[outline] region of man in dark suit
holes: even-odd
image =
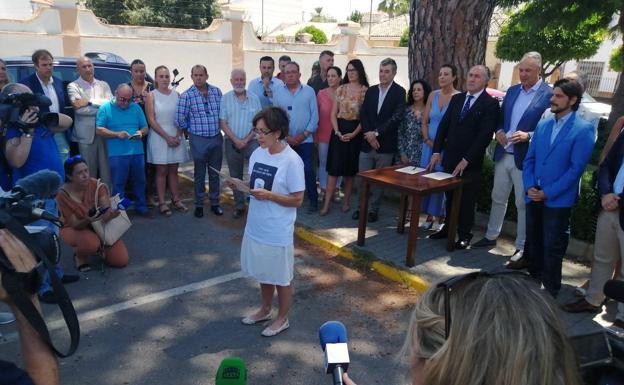
[[[479,64],[469,70],[466,87],[467,92],[457,94],[452,97],[447,110],[439,125],[433,148],[433,153],[428,167],[430,171],[441,161],[444,171],[453,175],[466,178],[461,197],[459,212],[458,230],[458,239],[454,247],[464,249],[468,246],[472,236],[471,230],[474,223],[475,207],[480,184],[481,172],[486,148],[490,142],[499,119],[500,109],[498,102],[485,91],[489,76],[488,68]],[[448,233],[448,222],[441,230],[431,235],[432,240],[446,238]],[[452,193],[447,193],[447,212],[451,212]],[[444,151],[444,156],[441,160],[441,152]],[[450,216],[446,215],[446,222]]]
[[[41,112],[48,112],[65,113],[66,97],[65,88],[61,80],[53,76],[53,57],[51,53],[43,48],[33,52],[32,59],[36,72],[18,82],[25,85],[35,94],[39,94],[47,96],[51,100],[52,104],[48,107],[41,107]],[[69,156],[69,144],[68,137],[69,133],[66,132],[54,133],[55,141],[63,163]]]
[[[542,62],[541,55],[537,52],[529,52],[524,55],[518,66],[520,83],[509,88],[502,105],[502,118],[499,123],[496,133],[497,144],[494,155],[495,167],[493,188],[491,194],[492,204],[486,234],[482,239],[474,243],[471,247],[496,247],[496,240],[501,231],[507,207],[508,198],[513,186],[515,196],[515,203],[517,211],[517,227],[515,245],[515,251],[511,257],[510,263],[515,264],[522,258],[526,235],[524,192],[522,181],[522,164],[528,150],[529,141],[543,113],[550,105],[550,98],[552,94],[552,89],[547,83],[543,82],[540,75]]]
[[[391,166],[394,155],[397,151],[398,141],[398,127],[403,117],[406,98],[406,92],[404,88],[393,82],[397,69],[396,62],[390,58],[386,58],[380,63],[379,76],[380,84],[368,88],[360,112],[360,121],[365,140],[363,142],[359,158],[359,171],[363,171]],[[368,217],[368,222],[377,222],[379,213],[379,209],[383,195],[383,189],[379,188],[372,189],[371,206]],[[356,210],[351,217],[356,220],[359,218],[359,210]]]
[[[598,177],[597,195],[600,211],[598,217],[594,246],[594,259],[592,265],[590,282],[585,297],[577,301],[568,304],[563,307],[565,311],[574,313],[587,312],[597,313],[602,311],[602,304],[605,298],[603,288],[606,281],[612,278],[613,268],[617,261],[622,261],[624,254],[624,250],[621,246],[624,242],[624,205],[621,200],[624,189],[624,135],[620,134],[605,159],[600,165]],[[614,326],[624,328],[624,304],[619,303]]]
[[[527,226],[526,255],[530,274],[542,283],[547,291],[556,298],[561,286],[561,276],[562,260],[567,248],[569,239],[571,207],[576,203],[580,187],[580,179],[591,156],[595,139],[593,126],[576,115],[583,92],[582,86],[575,80],[561,79],[554,83],[551,104],[552,117],[540,121],[536,129],[523,164],[523,183],[526,194],[526,222]]]

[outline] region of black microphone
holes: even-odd
[[[604,295],[617,301],[624,303],[624,281],[614,280],[608,280],[605,284],[603,290]]]
[[[348,341],[346,327],[340,321],[328,321],[321,326],[319,330],[319,338],[321,346],[325,354],[325,369],[327,374],[332,374],[334,385],[343,385],[342,376],[344,372],[348,369],[349,363],[349,359],[347,343]]]

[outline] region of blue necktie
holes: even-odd
[[[467,114],[470,108],[470,105],[471,99],[475,96],[467,94],[466,101],[461,112],[460,116],[460,120],[463,120]]]

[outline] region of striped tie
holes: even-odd
[[[463,120],[467,114],[470,108],[470,105],[471,99],[475,96],[467,94],[466,101],[461,112],[460,116],[460,120]]]

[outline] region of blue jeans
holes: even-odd
[[[311,205],[318,205],[318,195],[316,183],[316,179],[315,166],[313,162],[313,152],[315,148],[313,143],[303,143],[291,148],[303,159],[305,177],[306,193]]]
[[[561,279],[562,261],[568,246],[570,231],[570,222],[571,208],[550,208],[539,202],[531,202],[526,205],[526,233],[525,252],[524,256],[528,258],[530,274],[544,285],[545,289],[555,298],[561,287]]]
[[[196,207],[203,207],[203,203],[205,194],[205,179],[208,166],[220,171],[222,162],[223,150],[223,137],[220,133],[211,137],[204,137],[188,133],[191,153],[194,164],[194,177],[195,203]],[[220,187],[220,175],[211,169],[208,169],[209,185],[209,194],[210,204],[213,206],[219,205]]]
[[[123,199],[126,184],[130,179],[132,188],[132,192],[135,198],[134,207],[135,211],[142,214],[148,212],[146,201],[145,192],[146,186],[144,157],[142,153],[136,155],[114,156],[109,157],[109,163],[111,172],[112,184],[112,195],[119,194]]]
[[[38,293],[41,294],[52,290],[49,273],[47,269],[43,269],[44,272],[41,286],[40,287]],[[46,220],[41,219],[36,221],[29,224],[29,226],[42,226],[46,227],[54,232],[58,237],[59,233],[59,229],[57,226]],[[44,204],[44,209],[49,212],[53,214],[58,216],[58,210],[57,205],[55,199],[45,199]],[[64,273],[61,267],[58,264],[53,267],[55,271],[59,278],[63,277]]]

